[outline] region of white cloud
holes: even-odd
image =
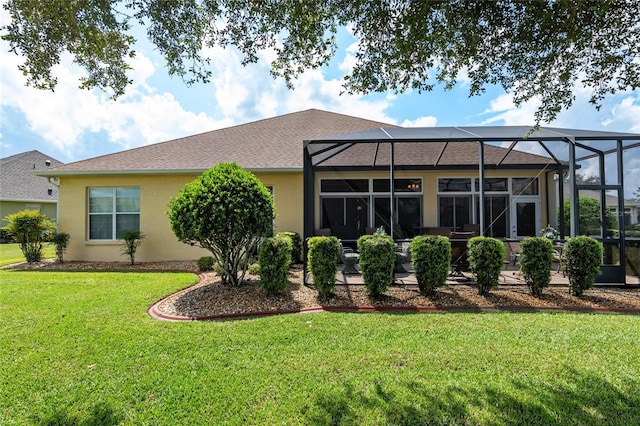
[[[385,112],[395,97],[391,95],[339,95],[343,90],[342,81],[338,79],[327,79],[321,70],[309,70],[303,73],[293,82],[294,90],[288,89],[282,78],[273,79],[269,71],[269,60],[272,56],[266,51],[258,63],[241,66],[241,54],[232,48],[224,49],[217,47],[207,52],[214,64],[214,76],[215,98],[223,116],[232,117],[237,122],[244,122],[261,118],[313,108],[327,110],[392,123],[397,122]]]
[[[162,92],[150,86],[147,81],[156,71],[151,61],[144,54],[138,53],[132,64],[134,71],[130,74],[134,82],[123,96],[116,101],[111,100],[106,94],[97,90],[91,91],[79,89],[77,84],[84,72],[68,60],[55,67],[54,72],[59,81],[54,92],[44,91],[26,87],[24,76],[16,69],[21,60],[18,56],[6,53],[6,44],[2,44],[1,76],[0,89],[2,93],[1,106],[14,108],[23,114],[31,130],[62,152],[71,160],[77,160],[79,155],[90,154],[96,147],[87,146],[100,137],[90,135],[104,133],[113,146],[109,148],[113,151],[147,144],[221,127],[234,123],[230,120],[215,120],[202,113],[187,112],[170,93]]]
[[[433,127],[437,125],[437,118],[433,116],[422,116],[412,120],[404,120],[400,125],[403,127]]]
[[[490,101],[490,106],[484,111],[483,115],[492,115],[480,123],[483,125],[499,124],[503,125],[532,125],[535,121],[534,115],[540,104],[540,100],[533,99],[517,107],[513,103],[512,95],[505,93]]]
[[[636,93],[635,97],[632,95],[623,98],[620,102],[614,105],[611,109],[611,117],[608,119],[603,121],[602,125],[607,127],[612,126],[627,128],[629,132],[636,133],[640,133],[640,93]]]

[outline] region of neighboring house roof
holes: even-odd
[[[40,176],[36,176],[34,173],[58,166],[63,164],[63,163],[36,150],[26,152],[3,158],[0,158],[0,200],[9,201],[57,202],[58,194],[57,187],[53,184],[48,182],[47,178]],[[47,193],[49,189],[52,189],[51,194]]]
[[[155,173],[202,172],[222,162],[234,162],[248,170],[303,170],[303,140],[311,138],[383,127],[393,127],[393,125],[325,111],[311,109],[230,127],[89,159],[69,164],[47,171],[47,175],[100,174],[121,173]]]
[[[580,196],[589,197],[597,199],[601,199],[601,192],[593,190],[580,190],[579,193]],[[618,203],[618,199],[615,195],[605,194],[605,205],[611,207],[617,207]],[[624,207],[636,207],[640,206],[640,200],[636,198],[626,198],[623,202]],[[569,200],[570,194],[570,189],[568,183],[563,186],[563,194],[565,201]]]

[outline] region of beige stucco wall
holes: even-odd
[[[61,177],[59,203],[60,231],[70,233],[71,239],[64,259],[71,260],[94,261],[127,261],[126,257],[121,254],[123,243],[116,241],[97,242],[88,240],[87,191],[88,187],[123,187],[132,186],[140,188],[140,229],[145,237],[136,254],[136,260],[142,262],[168,260],[192,260],[208,254],[206,250],[178,242],[169,225],[169,220],[165,213],[170,198],[178,195],[180,189],[198,175],[136,175],[134,176],[95,176]],[[294,231],[302,233],[302,172],[298,173],[268,173],[256,174],[265,184],[273,186],[276,210],[275,231]]]
[[[121,254],[122,243],[117,241],[99,242],[88,241],[87,192],[88,187],[113,187],[134,186],[140,188],[141,217],[140,225],[145,237],[136,255],[137,261],[186,260],[196,259],[209,253],[205,250],[179,243],[171,230],[165,213],[170,198],[176,196],[185,184],[196,178],[195,175],[175,175],[95,176],[61,177],[59,204],[60,230],[71,234],[71,240],[64,258],[70,260],[83,260],[124,261],[128,260]],[[303,182],[302,172],[285,173],[255,173],[265,185],[273,187],[276,212],[275,232],[294,231],[303,235]],[[423,226],[437,226],[438,219],[437,192],[437,179],[443,177],[477,177],[477,172],[470,171],[466,172],[417,172],[399,171],[394,175],[398,178],[423,178]],[[319,194],[319,183],[321,178],[353,178],[357,177],[388,178],[388,173],[316,173],[316,194]],[[548,218],[545,192],[547,187],[546,174],[540,174],[541,227],[555,221]],[[538,175],[534,170],[487,172],[485,177],[532,177]],[[319,228],[319,203],[315,202],[315,222]]]
[[[0,217],[1,221],[0,226],[4,226],[8,223],[4,219],[8,214],[13,214],[28,208],[30,209],[37,210],[49,217],[52,221],[56,222],[57,218],[57,210],[56,203],[36,201],[0,201]]]

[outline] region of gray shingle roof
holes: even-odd
[[[0,158],[0,200],[4,200],[50,202],[56,202],[58,197],[58,192],[56,186],[48,182],[47,178],[34,175],[34,172],[42,171],[63,164],[63,163],[36,150],[26,152],[3,158]],[[50,161],[50,166],[46,165],[46,160]],[[48,195],[48,189],[52,189],[52,193]]]
[[[187,171],[203,171],[223,162],[235,162],[244,168],[251,170],[297,169],[301,170],[303,165],[303,140],[335,134],[346,133],[383,127],[394,127],[393,125],[325,111],[311,109],[303,111],[270,118],[159,143],[64,165],[51,170],[51,175],[57,175],[95,173],[149,173]]]
[[[432,128],[403,128],[389,124],[315,109],[302,111],[234,126],[80,161],[45,170],[43,175],[54,176],[87,174],[160,173],[201,172],[223,162],[235,162],[244,168],[254,171],[301,170],[303,166],[303,141],[334,140],[342,135],[344,140],[357,139],[359,134],[363,136],[397,134],[401,136],[396,142],[396,165],[413,166],[433,165],[437,159],[437,166],[444,167],[472,166],[478,163],[478,144],[472,140],[475,133],[489,132],[496,138],[515,132],[524,136],[529,128],[505,127]],[[374,157],[378,166],[388,164],[388,149],[380,149],[375,158],[375,143],[355,145],[322,165],[327,166],[370,166]],[[504,159],[505,148],[485,146],[485,163],[490,164],[501,161],[503,166],[543,165],[552,163],[551,158],[514,150]],[[432,133],[440,135],[440,140],[423,143],[406,143],[412,140]],[[454,141],[444,151],[443,132],[455,140],[463,135],[468,139]],[[562,136],[561,129],[550,128],[544,130],[555,138]]]

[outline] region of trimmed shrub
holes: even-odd
[[[411,262],[414,269],[420,293],[424,295],[433,295],[436,289],[445,285],[449,271],[451,260],[451,246],[447,237],[441,236],[417,236],[412,241],[410,246],[411,254]]]
[[[340,241],[334,236],[319,236],[308,239],[308,260],[309,270],[313,278],[314,286],[321,296],[325,296],[331,293],[335,287],[335,283],[337,271],[337,264],[340,252]]]
[[[260,287],[273,294],[283,290],[288,286],[288,275],[291,258],[291,238],[287,236],[279,236],[265,239],[260,246],[259,255],[259,259]]]
[[[124,240],[125,245],[122,254],[127,255],[130,259],[131,266],[135,264],[135,254],[143,239],[144,239],[144,235],[140,231],[134,230],[123,230],[118,234],[118,238]]]
[[[28,263],[39,262],[42,258],[43,243],[49,239],[55,228],[54,224],[46,215],[34,210],[24,210],[7,216],[4,219],[9,222],[3,229],[9,233],[13,239],[18,243],[23,254]]]
[[[291,263],[295,264],[300,262],[301,258],[301,239],[300,235],[296,232],[280,232],[276,234],[276,237],[281,236],[285,236],[290,238],[292,247],[291,254]]]
[[[480,295],[487,295],[490,289],[499,285],[499,280],[500,274],[504,265],[505,251],[503,242],[495,238],[478,236],[471,238],[468,243],[468,257],[470,270],[474,275],[474,280],[477,286]]]
[[[209,271],[213,270],[214,264],[214,258],[211,256],[206,256],[199,258],[197,262],[198,268],[201,272]]]
[[[61,232],[55,232],[49,241],[54,244],[56,249],[56,263],[63,263],[63,254],[66,250],[68,243],[70,239],[70,235],[67,233]]]
[[[374,234],[375,235],[363,235],[357,241],[357,245],[360,256],[359,261],[364,281],[366,285],[368,293],[373,297],[378,297],[385,292],[394,279],[395,254],[393,241],[390,236]]]
[[[533,237],[525,239],[521,242],[522,254],[520,261],[521,271],[533,296],[541,296],[544,288],[548,287],[551,279],[551,273],[553,258],[553,245],[551,240],[545,237]]]
[[[171,228],[180,242],[192,245],[197,245],[210,251],[220,269],[221,283],[237,286],[242,282],[251,259],[263,237],[271,236],[273,229],[273,199],[268,190],[256,176],[233,163],[220,163],[185,186],[177,197],[170,199],[168,214]]]
[[[602,263],[603,253],[603,247],[601,243],[592,237],[586,236],[577,236],[567,240],[565,246],[566,264],[566,268],[569,279],[569,288],[571,293],[576,296],[582,296],[585,290],[592,288],[595,282],[595,276],[600,273],[600,267]]]

